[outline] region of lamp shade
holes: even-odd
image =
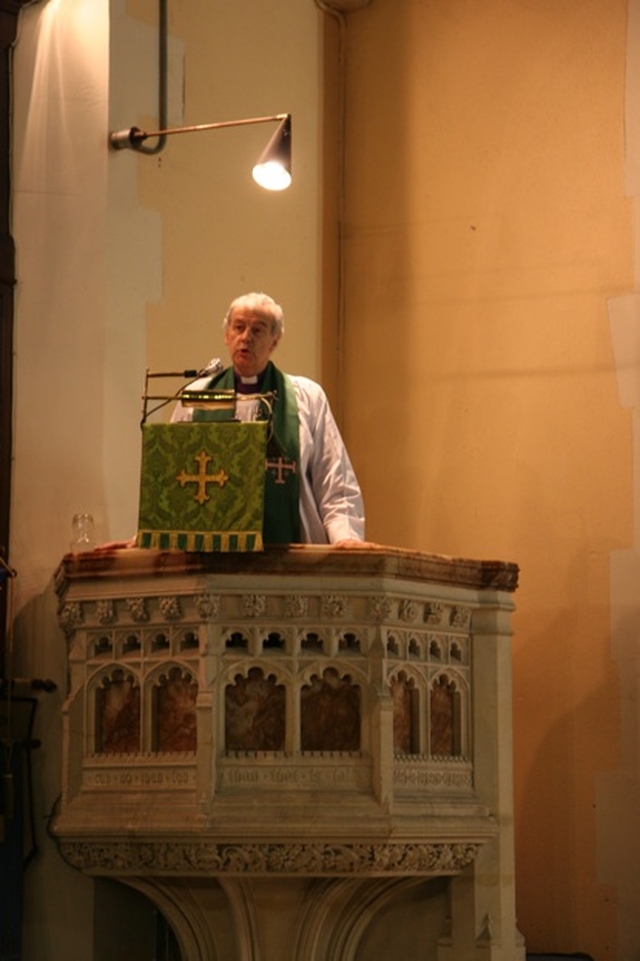
[[[289,113],[280,123],[263,152],[258,162],[253,168],[252,175],[255,181],[261,186],[266,189],[277,191],[285,189],[291,185],[291,145],[292,127],[291,116]]]

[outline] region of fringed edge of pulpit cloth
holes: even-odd
[[[136,547],[148,549],[171,550],[179,550],[189,552],[240,552],[263,551],[262,531],[222,532],[162,531],[155,530],[141,530],[137,532]]]

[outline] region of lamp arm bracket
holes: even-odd
[[[192,125],[151,131],[144,131],[136,126],[110,133],[109,138],[110,146],[114,149],[139,149],[145,140],[156,137],[163,137],[176,134],[205,131],[230,127],[286,120],[290,115],[285,113],[234,120]]]

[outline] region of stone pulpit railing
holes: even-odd
[[[191,554],[134,549],[65,557],[57,573],[60,624],[69,641],[70,689],[65,703],[63,793],[53,829],[65,860],[86,873],[120,880],[147,894],[168,920],[185,961],[381,961],[386,958],[515,959],[524,955],[514,916],[510,624],[518,568],[509,563],[460,560],[387,548],[296,547],[251,554]]]

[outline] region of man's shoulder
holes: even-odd
[[[302,375],[295,375],[287,373],[286,375],[297,389],[302,392],[305,392],[315,396],[323,396],[325,393],[321,385],[310,378]]]
[[[327,396],[322,386],[310,378],[300,375],[294,375],[286,374],[292,384],[300,411],[305,410],[316,417],[323,415],[329,405]]]

